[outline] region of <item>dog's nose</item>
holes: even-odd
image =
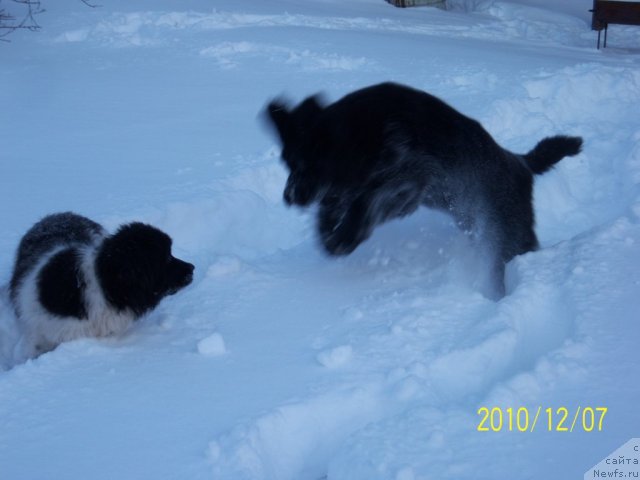
[[[179,274],[182,278],[185,284],[189,284],[192,280],[195,267],[193,264],[178,259],[178,266],[177,264]]]
[[[291,205],[292,203],[292,195],[291,188],[286,188],[284,191],[283,196],[284,200],[287,205]]]
[[[182,282],[183,285],[186,286],[192,283],[194,276],[193,271],[194,273],[194,270],[193,265],[192,267],[184,276]]]
[[[188,283],[190,283],[193,279],[195,267],[194,265],[190,263],[186,263],[185,267],[186,267],[187,272],[185,276]]]

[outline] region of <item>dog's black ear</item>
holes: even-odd
[[[293,114],[296,120],[296,123],[304,128],[308,128],[317,121],[318,117],[322,112],[324,108],[320,99],[320,94],[307,97],[294,111]]]
[[[294,138],[295,130],[289,109],[285,103],[279,100],[270,102],[267,108],[267,113],[272,123],[276,128],[282,143],[285,144]]]
[[[270,103],[267,108],[267,112],[270,120],[277,130],[280,138],[283,145],[291,144],[295,144],[298,139],[299,134],[307,130],[313,125],[324,108],[320,100],[320,95],[314,95],[307,98],[292,110],[281,100],[275,100]]]

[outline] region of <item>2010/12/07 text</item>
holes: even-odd
[[[537,429],[543,429],[547,431],[564,432],[571,432],[578,430],[587,432],[602,431],[604,424],[604,419],[608,411],[608,407],[583,407],[579,406],[572,410],[566,407],[550,408],[544,408],[540,405],[536,410],[525,407],[514,408],[488,407],[483,406],[478,409],[477,414],[480,418],[477,428],[477,432],[499,432],[503,431],[518,432],[533,432]]]

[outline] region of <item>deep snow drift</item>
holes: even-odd
[[[47,3],[40,33],[17,32],[0,49],[1,148],[0,153],[0,285],[8,283],[15,249],[25,229],[48,212],[74,210],[112,229],[132,219],[153,223],[173,236],[176,255],[196,264],[196,277],[191,287],[168,299],[121,338],[73,341],[33,361],[19,364],[19,337],[4,291],[0,289],[0,409],[0,479],[306,479],[353,480],[577,478],[640,431],[638,372],[640,263],[640,28],[611,26],[608,49],[598,51],[587,19],[591,1],[452,1],[449,12],[431,8],[397,9],[380,0],[308,0],[141,2],[110,1],[93,10],[74,0]],[[474,283],[480,263],[447,216],[426,210],[383,226],[348,258],[332,259],[323,256],[314,239],[313,212],[285,208],[280,196],[286,177],[275,142],[258,117],[267,100],[281,94],[295,100],[322,90],[331,101],[357,88],[384,80],[399,81],[432,92],[481,123],[505,148],[525,152],[544,136],[559,133],[585,137],[584,151],[536,180],[535,203],[541,250],[515,259],[508,267],[508,296],[496,304],[480,295]],[[546,417],[533,431],[478,432],[479,407],[495,408],[567,409],[571,420],[578,409],[608,407],[601,431],[554,431],[549,431]]]

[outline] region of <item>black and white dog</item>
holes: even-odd
[[[176,292],[192,281],[194,266],[171,255],[172,240],[167,234],[149,225],[136,222],[121,226],[115,234],[109,235],[102,226],[87,218],[68,212],[47,216],[32,227],[21,239],[9,288],[10,298],[16,312],[19,327],[24,337],[27,356],[32,357],[53,349],[62,342],[83,337],[98,337],[121,333],[135,320],[158,305],[163,298]]]
[[[323,105],[317,96],[309,97],[294,108],[279,100],[272,101],[267,108],[268,116],[277,130],[282,146],[282,157],[290,172],[284,192],[285,203],[303,206],[319,203],[318,229],[321,242],[330,255],[347,255],[369,237],[375,226],[395,217],[407,216],[421,205],[448,211],[463,230],[472,233],[491,264],[489,296],[499,298],[504,295],[504,265],[515,256],[537,249],[532,202],[533,175],[545,172],[564,157],[579,154],[582,143],[581,137],[556,136],[543,139],[527,154],[519,155],[503,149],[478,122],[460,113],[439,99],[427,93],[394,83],[384,83],[356,91],[329,105]]]

